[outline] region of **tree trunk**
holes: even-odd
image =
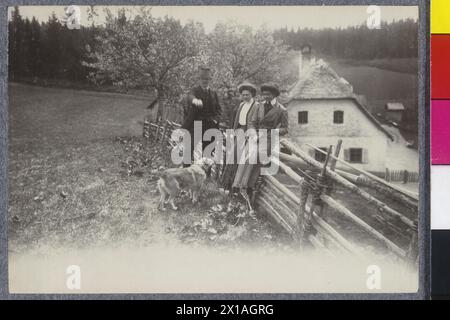
[[[157,88],[156,91],[157,101],[156,106],[155,106],[157,110],[156,115],[158,121],[161,121],[164,117],[165,116],[163,112],[164,108],[164,94],[162,89],[161,88]]]

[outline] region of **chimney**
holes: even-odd
[[[298,74],[298,78],[300,79],[302,74],[303,62],[303,58],[301,50],[299,54],[299,59]]]
[[[311,60],[311,47],[309,44],[305,44],[301,46],[299,58],[299,73],[298,77],[300,78],[302,75],[304,70],[309,67]]]

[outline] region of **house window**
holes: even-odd
[[[298,113],[298,123],[300,124],[304,124],[308,123],[308,111],[301,111],[299,112]]]
[[[344,151],[344,155],[345,159],[344,160],[349,162],[352,163],[356,163],[367,164],[368,162],[368,151],[367,149],[359,148],[350,148],[345,150]]]
[[[320,162],[325,162],[326,158],[326,154],[321,152],[317,150],[315,150],[315,152],[314,156],[315,160],[316,160]],[[326,152],[327,152],[328,149],[324,147],[320,147],[322,148],[318,148],[320,149]]]
[[[344,112],[342,111],[334,111],[333,120],[334,123],[337,124],[342,124],[344,121]]]
[[[349,162],[356,163],[362,163],[362,153],[363,153],[361,148],[351,148],[350,151],[349,158]]]

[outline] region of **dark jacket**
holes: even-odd
[[[273,129],[278,128],[280,136],[286,135],[288,132],[288,114],[286,108],[281,104],[277,101],[270,111],[266,115],[264,103],[258,104],[252,113],[248,125],[249,128],[260,129]]]
[[[214,122],[218,123],[220,119],[222,111],[219,102],[218,96],[216,92],[210,89],[205,90],[198,86],[193,88],[187,98],[186,104],[184,112],[184,119],[183,123],[182,128],[190,130],[189,129],[193,128],[194,121],[203,121],[204,126],[209,126],[209,124]],[[194,98],[202,100],[203,104],[203,108],[198,108],[191,103]]]

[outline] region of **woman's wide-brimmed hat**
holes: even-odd
[[[280,91],[277,85],[273,83],[268,83],[261,85],[261,92],[266,91],[268,91],[274,94],[274,96],[278,97],[280,95]]]
[[[210,68],[204,66],[199,68],[199,78],[203,80],[209,80],[213,77],[211,77],[211,73]]]
[[[248,82],[244,82],[238,86],[238,89],[239,93],[242,93],[243,90],[247,90],[251,92],[252,96],[255,96],[257,91],[257,90],[256,86]]]

